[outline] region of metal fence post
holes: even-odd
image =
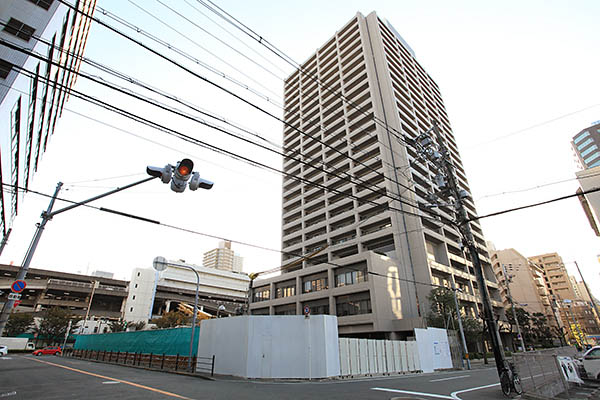
[[[215,356],[214,354],[212,357],[211,378],[214,374],[215,357]]]
[[[152,368],[152,359],[153,353],[150,353],[149,362],[149,368]]]
[[[175,365],[175,371],[179,370],[178,369],[179,359],[179,353],[177,353]]]

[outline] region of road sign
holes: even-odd
[[[304,309],[304,313],[305,315],[309,315],[310,314],[310,310],[309,306],[305,306]]]
[[[12,283],[11,288],[12,292],[16,293],[20,293],[24,290],[26,286],[26,282],[23,280],[17,280]]]
[[[21,296],[21,294],[15,293],[11,293],[9,294],[8,295],[8,300],[20,300]]]

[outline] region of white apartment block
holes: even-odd
[[[300,314],[308,305],[312,314],[332,314],[338,316],[340,334],[368,337],[402,338],[411,335],[414,328],[424,326],[429,307],[427,297],[434,284],[449,286],[454,284],[463,289],[459,297],[465,312],[478,313],[479,289],[469,257],[461,249],[459,232],[427,211],[428,194],[437,189],[432,180],[437,172],[433,164],[423,159],[412,146],[404,144],[432,127],[432,120],[439,121],[442,136],[456,170],[460,187],[469,192],[467,180],[438,86],[418,62],[413,51],[390,24],[373,13],[366,17],[358,13],[287,78],[284,85],[285,113],[284,144],[282,218],[283,273],[279,276],[254,282],[252,314]],[[479,223],[471,222],[495,312],[503,315],[502,302]],[[433,209],[445,221],[453,219],[453,212],[448,206]],[[471,200],[466,200],[469,217],[477,216]]]
[[[168,268],[158,274],[153,268],[134,268],[129,286],[129,292],[125,306],[124,317],[125,321],[145,321],[160,316],[163,312],[177,311],[177,306],[180,302],[193,305],[197,286],[196,274],[187,267],[191,267],[198,273],[199,281],[199,307],[207,312],[216,314],[219,305],[224,305],[228,314],[234,313],[237,307],[245,303],[250,279],[245,274],[186,263],[182,260],[177,261],[168,261]]]

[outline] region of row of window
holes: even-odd
[[[335,274],[335,286],[339,287],[356,284],[368,281],[368,274],[365,268],[360,270],[344,270]],[[328,289],[329,287],[327,277],[316,277],[314,278],[309,278],[303,282],[302,291],[304,293],[309,293]],[[295,284],[288,285],[277,288],[275,292],[275,298],[281,298],[295,296]],[[254,291],[254,302],[270,300],[270,288],[261,288]]]
[[[369,291],[360,293],[336,297],[336,314],[338,317],[355,315],[368,314],[372,313],[372,309]],[[327,298],[315,301],[302,303],[302,309],[308,307],[311,315],[326,315],[330,314],[330,309]],[[274,307],[274,315],[296,315],[296,304],[287,304],[285,305]],[[263,309],[257,309],[252,311],[252,315],[269,315],[268,307]]]

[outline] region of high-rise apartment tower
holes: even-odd
[[[423,327],[430,306],[427,297],[434,285],[457,286],[462,307],[469,314],[476,315],[479,293],[469,256],[463,252],[458,231],[450,223],[454,218],[451,205],[430,209],[430,193],[440,189],[432,182],[438,172],[433,164],[419,155],[414,139],[432,127],[432,120],[439,121],[443,141],[448,148],[462,189],[470,190],[438,86],[417,61],[414,52],[390,24],[373,13],[366,17],[359,13],[284,81],[285,104],[283,204],[282,223],[283,273],[279,276],[254,282],[252,314],[332,314],[338,316],[339,334],[369,337],[407,337],[415,327]],[[479,224],[473,221],[472,226],[484,267],[495,310],[502,314],[502,303]],[[477,215],[473,202],[466,200],[469,216]]]

